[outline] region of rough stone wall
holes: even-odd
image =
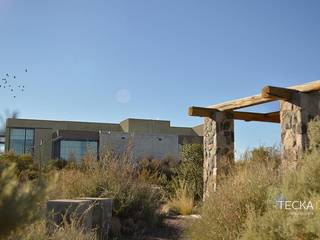
[[[280,101],[280,116],[281,132],[282,154],[282,163],[284,168],[295,168],[300,157],[302,152],[308,147],[308,140],[307,136],[308,122],[316,116],[320,114],[320,93],[297,93],[290,102],[288,101]]]
[[[216,190],[217,178],[220,173],[225,173],[227,174],[230,167],[234,162],[234,121],[232,115],[229,113],[221,112],[217,112],[210,118],[205,118],[204,123],[204,200],[209,194],[209,193]]]

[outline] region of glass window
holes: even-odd
[[[14,128],[10,129],[10,142],[9,144],[10,150],[14,151],[17,154],[23,154],[27,153],[31,154],[33,153],[34,135],[34,129],[27,129]]]
[[[5,149],[5,137],[4,136],[0,136],[0,154],[3,153],[4,153]]]
[[[87,154],[93,154],[97,156],[98,149],[98,145],[97,141],[80,141],[62,140],[60,143],[60,158],[65,160],[72,159],[80,160]]]
[[[5,149],[5,144],[4,143],[0,143],[0,154],[3,153],[4,153]]]

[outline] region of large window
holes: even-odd
[[[97,157],[98,149],[98,142],[96,141],[81,141],[65,140],[61,140],[60,145],[60,158],[65,160],[72,159],[80,160],[87,154],[92,154]]]
[[[9,150],[13,151],[17,154],[33,154],[34,146],[34,129],[13,128],[12,128],[10,130],[10,135]]]
[[[3,153],[4,153],[5,149],[5,137],[0,135],[0,154]]]

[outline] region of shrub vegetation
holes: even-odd
[[[272,149],[261,148],[251,151],[244,155],[245,159],[237,163],[230,177],[224,179],[222,183],[218,186],[217,192],[213,193],[205,202],[202,209],[202,218],[192,225],[190,232],[191,239],[201,240],[208,239],[232,239],[255,240],[273,239],[277,240],[306,239],[320,239],[320,213],[319,209],[320,191],[320,184],[319,180],[320,176],[320,152],[319,148],[320,144],[320,123],[318,118],[309,123],[309,132],[308,132],[310,147],[303,155],[295,171],[283,171],[280,168],[279,156],[277,152]],[[304,201],[313,203],[314,210],[298,209],[299,210],[279,208],[279,200],[298,201]]]

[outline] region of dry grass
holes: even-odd
[[[253,205],[256,212],[263,211],[266,207],[268,197],[268,189],[279,181],[278,173],[274,167],[274,161],[280,161],[277,154],[271,157],[269,162],[263,161],[256,158],[251,151],[242,162],[237,163],[233,171],[218,187],[217,192],[211,194],[211,196],[205,201],[201,211],[202,218],[193,224],[190,231],[191,238],[196,240],[219,239],[238,239],[245,226],[246,218],[250,208]],[[265,149],[261,149],[258,151],[265,151]]]
[[[246,156],[248,160],[236,165],[235,171],[232,176],[226,179],[204,204],[202,211],[202,217],[197,223],[192,226],[190,235],[192,239],[200,240],[215,239],[234,240],[232,239],[251,240],[305,240],[320,239],[320,213],[319,209],[320,197],[320,119],[315,119],[309,123],[308,133],[310,144],[309,150],[305,152],[299,162],[295,171],[289,171],[279,174],[279,161],[273,161],[272,151],[266,152],[262,149],[255,150]],[[290,201],[310,201],[313,205],[314,209],[281,209],[275,202],[280,199]]]
[[[173,198],[169,201],[168,205],[171,211],[172,211],[177,214],[184,215],[188,215],[192,214],[194,204],[193,195],[189,193],[188,186],[185,182],[181,181],[178,181],[175,188],[175,194]]]
[[[89,156],[85,158],[80,166],[75,166],[63,169],[59,173],[58,187],[52,196],[55,198],[68,198],[91,197],[109,197],[113,199],[113,216],[117,217],[121,224],[121,234],[129,234],[133,235],[143,233],[160,222],[161,218],[157,211],[162,201],[162,197],[161,190],[153,185],[156,181],[156,177],[147,171],[142,171],[128,158],[126,154],[122,155],[118,155],[107,153],[97,161]]]

